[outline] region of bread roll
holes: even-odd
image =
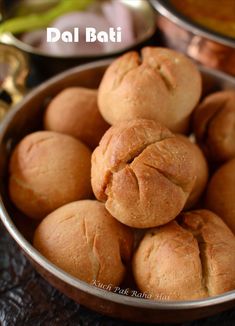
[[[77,200],[90,197],[92,193],[90,181],[91,153],[89,149],[82,143],[73,137],[49,131],[40,131],[28,135],[20,141],[14,150],[10,160],[9,177],[9,189],[10,197],[16,207],[29,217],[37,219],[41,219],[57,208],[67,203]]]
[[[133,258],[133,271],[136,282],[140,290],[151,295],[153,299],[164,300],[188,300],[201,299],[210,296],[214,296],[235,289],[235,238],[232,232],[218,216],[207,210],[198,210],[181,214],[178,222],[174,221],[161,227],[149,230],[141,242]]]
[[[235,157],[235,93],[234,89],[229,91],[223,91],[211,94],[205,98],[195,111],[194,116],[194,131],[198,142],[201,147],[210,161],[217,162],[224,162],[234,157]]]
[[[126,53],[114,61],[107,69],[99,87],[98,96],[98,103],[100,111],[105,120],[112,125],[124,120],[129,120],[139,118],[150,119],[162,123],[173,132],[186,132],[188,128],[189,117],[199,100],[201,93],[201,76],[195,64],[182,54],[169,49],[157,47],[146,47],[141,50],[141,55],[134,51]]]
[[[48,130],[59,132],[73,136],[77,138],[93,149],[98,145],[100,139],[109,126],[103,119],[98,109],[97,102],[97,90],[78,87],[71,87],[65,89],[52,99],[47,108],[44,117],[44,127]]]
[[[235,159],[229,161],[219,168],[212,177],[210,181],[207,189],[205,206],[210,209],[219,215],[231,229],[235,233]]]
[[[208,167],[207,162],[200,148],[188,138],[186,136],[177,134],[179,135],[176,136],[179,137],[186,142],[186,144],[189,146],[189,150],[191,150],[191,154],[193,158],[194,167],[193,168],[196,179],[192,190],[186,203],[185,208],[186,209],[192,208],[199,200],[201,196],[205,189],[208,179]]]
[[[136,120],[126,121],[113,126],[106,132],[101,141],[99,146],[94,151],[92,157],[92,184],[93,190],[97,199],[104,202],[106,207],[111,214],[121,222],[129,226],[140,228],[145,228],[152,227],[164,224],[175,218],[183,208],[193,188],[196,178],[192,153],[191,146],[183,140],[175,136],[166,128],[158,123],[151,120],[137,119]]]
[[[83,200],[68,204],[54,211],[43,220],[36,230],[34,237],[34,245],[36,249],[50,261],[68,273],[87,283],[101,282],[102,284],[116,286],[121,283],[125,274],[125,264],[130,258],[132,250],[133,236],[131,230],[126,227],[113,218],[107,211],[102,203],[92,200]]]

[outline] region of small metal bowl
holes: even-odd
[[[179,322],[201,318],[217,313],[234,306],[235,302],[235,291],[229,292],[222,295],[202,300],[178,302],[156,301],[152,300],[135,298],[106,291],[90,285],[68,274],[51,263],[38,252],[31,244],[32,237],[35,226],[35,221],[28,219],[17,211],[9,200],[7,187],[8,179],[8,164],[9,156],[13,148],[26,134],[42,128],[42,118],[45,102],[66,87],[79,86],[97,88],[106,68],[110,64],[111,60],[105,60],[80,66],[67,71],[55,77],[44,83],[31,92],[13,109],[8,114],[2,124],[0,130],[0,214],[2,221],[9,232],[37,270],[48,282],[76,301],[94,310],[104,314],[132,321],[144,322]],[[204,88],[205,93],[211,92],[220,89],[235,88],[235,80],[231,77],[227,76],[222,73],[210,71],[208,68],[200,68],[203,76]]]
[[[135,42],[129,46],[125,46],[118,50],[105,53],[85,55],[79,55],[67,56],[62,53],[57,55],[50,55],[45,53],[34,47],[23,42],[17,37],[10,33],[6,33],[0,36],[0,42],[11,45],[13,45],[19,49],[29,54],[31,61],[36,68],[43,76],[48,77],[72,67],[81,64],[93,61],[95,60],[108,58],[122,54],[128,50],[141,48],[154,34],[156,30],[156,19],[155,13],[151,5],[145,0],[139,0],[135,1],[129,0],[118,0],[120,1],[131,10],[137,24],[136,28],[138,31],[138,37]],[[2,9],[2,14],[3,18],[11,16],[12,8],[17,5],[18,1],[14,0],[9,1],[5,1]],[[46,5],[48,8],[48,4],[43,4]]]
[[[171,5],[169,0],[149,0],[158,13],[157,24],[162,33],[164,42],[168,46],[184,53],[202,64],[211,68],[220,70],[232,75],[235,76],[235,40],[231,38],[219,34],[199,25],[181,14]]]

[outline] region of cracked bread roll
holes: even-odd
[[[208,186],[206,195],[205,206],[210,209],[221,217],[228,226],[229,226],[235,235],[235,173],[235,159],[232,159],[220,167],[215,173],[212,177],[210,181]]]
[[[183,208],[193,188],[196,178],[192,153],[191,146],[183,140],[175,136],[166,128],[158,123],[151,120],[137,119],[136,120],[124,121],[110,128],[102,138],[100,144],[95,150],[92,155],[92,169],[91,171],[93,191],[97,199],[104,202],[107,209],[112,215],[121,222],[129,226],[139,228],[145,228],[152,227],[164,224],[175,218]]]
[[[93,149],[98,145],[102,136],[109,126],[102,117],[99,111],[97,103],[97,90],[78,87],[71,87],[63,90],[51,100],[45,112],[44,119],[44,126],[46,130],[49,130],[59,132],[73,136],[77,138]]]
[[[177,137],[179,137],[186,142],[189,146],[189,151],[190,149],[192,154],[193,159],[194,167],[193,169],[196,176],[196,179],[193,188],[191,192],[184,208],[187,209],[191,208],[197,204],[201,196],[204,191],[207,184],[209,171],[208,170],[208,165],[203,153],[197,144],[193,143],[189,138],[183,135],[178,134]]]
[[[124,277],[126,269],[125,264],[129,261],[132,252],[133,238],[132,231],[128,228],[120,223],[109,214],[102,203],[94,200],[83,200],[68,204],[54,211],[43,220],[38,227],[35,232],[33,244],[36,249],[50,261],[68,273],[87,283],[100,282],[103,284],[116,286],[120,284]]]
[[[114,61],[107,69],[101,82],[98,92],[98,103],[101,114],[108,123],[112,125],[124,120],[129,120],[139,118],[150,119],[162,123],[172,131],[182,133],[186,132],[188,128],[190,115],[197,104],[201,95],[201,76],[196,66],[192,61],[182,54],[169,49],[157,47],[146,47],[141,50],[141,55],[134,51],[126,53]]]
[[[70,136],[50,131],[39,131],[28,135],[22,139],[13,151],[10,161],[9,172],[9,193],[11,199],[18,209],[29,217],[37,219],[41,219],[57,208],[65,204],[76,200],[89,198],[92,194],[90,180],[91,152],[82,142]]]
[[[142,292],[146,292],[151,295],[153,299],[160,300],[188,300],[201,299],[210,296],[214,296],[235,289],[235,238],[232,232],[218,216],[207,210],[197,210],[181,214],[178,221],[173,221],[161,227],[149,230],[140,243],[134,255],[132,264],[134,277],[139,288]]]
[[[212,94],[206,97],[196,109],[194,115],[194,131],[198,142],[201,147],[210,161],[217,162],[223,162],[235,157],[235,90],[230,90],[228,91],[223,91]]]

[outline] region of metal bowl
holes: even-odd
[[[222,295],[202,300],[178,302],[156,301],[152,300],[135,298],[106,291],[85,283],[68,274],[51,263],[38,252],[31,244],[32,235],[35,227],[35,222],[24,217],[14,208],[9,199],[7,187],[8,171],[8,161],[11,150],[22,137],[29,133],[42,128],[42,116],[46,101],[66,87],[77,86],[96,88],[99,84],[105,70],[111,61],[105,60],[80,66],[67,71],[55,77],[44,83],[31,92],[13,109],[8,114],[2,124],[0,130],[0,214],[2,221],[9,232],[37,270],[46,280],[64,293],[69,297],[89,308],[104,314],[132,321],[145,322],[179,322],[201,318],[217,313],[234,306],[235,302],[235,291],[229,292]],[[235,79],[224,74],[211,71],[207,68],[200,68],[203,76],[204,88],[205,93],[211,92],[220,89],[235,88]]]
[[[136,24],[136,30],[138,30],[138,37],[134,43],[129,46],[125,46],[118,50],[105,53],[85,55],[79,55],[67,56],[62,53],[58,55],[50,55],[37,49],[34,47],[23,42],[17,37],[10,33],[5,33],[0,36],[0,42],[10,45],[13,45],[19,49],[27,53],[31,59],[31,61],[41,74],[46,77],[51,76],[57,73],[74,66],[100,59],[102,59],[119,55],[130,49],[139,49],[153,36],[156,30],[156,21],[155,13],[151,5],[145,0],[138,0],[133,2],[132,0],[119,0],[132,11]],[[3,1],[2,9],[1,10],[3,19],[11,16],[12,8],[17,5],[18,1],[14,0]],[[41,10],[48,8],[48,4],[46,1],[42,6]]]
[[[158,26],[162,33],[164,39],[164,43],[168,46],[184,53],[201,63],[211,68],[218,69],[235,76],[235,39],[221,35],[206,28],[199,25],[181,14],[171,5],[169,0],[150,0],[151,4],[155,8],[159,15],[157,21]]]

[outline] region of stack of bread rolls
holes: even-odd
[[[112,288],[120,286],[131,270],[138,290],[147,293],[154,300],[194,300],[221,294],[235,289],[235,206],[233,198],[235,193],[235,90],[216,92],[201,100],[202,84],[200,73],[195,64],[182,54],[169,49],[146,47],[139,53],[129,52],[116,59],[106,70],[98,90],[75,87],[65,88],[53,98],[45,110],[44,119],[44,130],[29,134],[18,143],[11,156],[9,167],[9,195],[16,207],[27,216],[40,221],[34,236],[34,246],[50,261],[66,272],[90,284],[100,282]]]

